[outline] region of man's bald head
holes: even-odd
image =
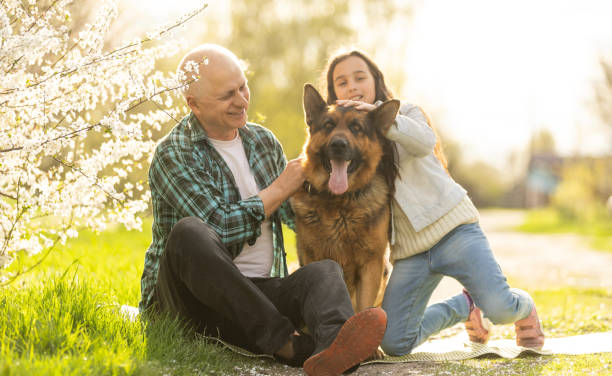
[[[188,106],[203,127],[209,137],[221,140],[231,140],[237,135],[237,130],[246,124],[250,93],[241,63],[235,55],[227,49],[217,45],[209,44],[204,44],[190,51],[182,60],[178,69],[178,77],[187,85],[183,93]]]
[[[187,85],[181,90],[186,99],[188,96],[197,97],[206,89],[207,79],[207,75],[212,74],[218,69],[239,70],[244,70],[245,64],[232,52],[226,48],[215,44],[202,44],[189,51],[182,59],[177,68],[177,75],[181,83]]]

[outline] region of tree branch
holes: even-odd
[[[50,157],[64,166],[73,170],[77,172],[89,180],[91,180],[94,182],[92,184],[102,191],[108,197],[114,200],[119,203],[119,205],[123,207],[124,204],[123,201],[116,197],[111,193],[105,190],[99,183],[97,178],[91,177],[86,174],[79,168],[73,164],[69,162],[65,161],[54,156]]]
[[[8,198],[13,200],[17,200],[17,197],[4,193],[0,191],[0,196]]]
[[[11,238],[16,225],[24,214],[26,213],[28,209],[22,206],[21,210],[11,222],[11,227],[4,238],[4,242],[2,248],[2,253],[4,253],[7,248]],[[19,193],[21,186],[21,178],[19,178],[17,185],[17,190],[15,198],[16,203],[14,207],[19,208]]]
[[[43,102],[31,103],[32,104],[11,105],[7,105],[3,107],[16,109],[19,108],[34,107],[38,106],[42,104],[44,106],[53,102],[58,99],[75,92],[82,86],[82,83],[75,88],[69,91],[48,100],[43,100]],[[8,101],[4,103],[1,104],[3,105],[8,102]],[[43,94],[44,96],[44,91]]]
[[[78,129],[42,142],[39,146],[43,146],[51,142],[57,141],[61,139],[67,139],[77,137],[79,133],[87,132],[91,130],[96,127],[100,127],[103,125],[99,122],[94,124]],[[139,99],[125,111],[126,113],[153,99],[153,98],[166,92],[176,90],[186,86],[196,80],[194,79],[175,87],[167,88],[158,92],[153,93],[150,97],[143,97]],[[9,152],[23,150],[25,146],[16,146],[10,148],[0,149],[0,153],[7,153]]]
[[[50,247],[48,247],[45,253],[36,263],[32,265],[27,269],[18,271],[15,275],[8,279],[7,281],[0,283],[0,287],[3,287],[9,285],[23,275],[30,272],[41,264],[47,257],[55,247],[61,238],[58,234],[53,243]],[[68,227],[63,226],[65,227],[61,230],[64,232],[72,227],[73,215],[72,213],[70,218]]]
[[[124,46],[114,50],[102,56],[82,65],[79,67],[73,67],[54,73],[48,77],[44,78],[39,81],[28,86],[26,89],[37,86],[58,75],[64,76],[64,75],[73,73],[81,68],[104,61],[114,57],[114,55],[121,51],[144,44],[154,39],[153,37],[148,37],[139,41]],[[204,4],[201,8],[194,11],[189,17],[159,32],[156,36],[160,37],[180,26],[194,17],[206,8],[209,4]],[[0,92],[0,95],[6,95],[14,92],[24,90],[19,88],[11,88]],[[135,51],[128,51],[129,54]],[[125,55],[117,55],[121,57]]]
[[[163,112],[177,123],[180,123],[178,122],[180,121],[175,118],[168,112],[159,104],[154,100],[151,100],[151,102],[155,104],[155,106]]]

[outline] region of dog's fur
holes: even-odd
[[[324,259],[333,259],[342,266],[346,283],[357,312],[372,306],[386,285],[385,270],[385,252],[387,248],[390,222],[390,201],[394,188],[393,183],[397,174],[393,154],[386,150],[392,146],[384,136],[393,122],[399,107],[399,100],[389,100],[370,112],[359,111],[349,107],[328,106],[313,86],[306,84],[304,90],[304,108],[309,134],[304,149],[305,158],[304,169],[306,180],[305,186],[292,197],[292,205],[296,215],[296,224],[298,255],[302,265]]]

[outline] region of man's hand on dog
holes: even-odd
[[[303,157],[299,157],[289,161],[284,170],[272,184],[260,192],[259,195],[264,205],[264,211],[267,219],[282,203],[299,190],[305,180],[303,172]]]
[[[370,111],[376,108],[376,106],[372,104],[365,102],[350,100],[336,100],[336,104],[339,106],[346,107],[355,107],[356,110]]]
[[[288,193],[288,197],[294,194],[303,184],[305,179],[303,171],[303,157],[299,157],[289,161],[287,165],[284,170],[275,182],[277,181],[281,184],[284,191]]]

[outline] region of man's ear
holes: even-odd
[[[387,133],[389,129],[395,120],[398,111],[400,106],[400,101],[396,99],[392,99],[385,102],[373,110],[368,113],[368,118],[376,128],[377,127],[380,129],[383,135]]]
[[[327,106],[324,100],[315,88],[308,83],[304,85],[304,91],[303,102],[306,121],[307,125],[310,127],[315,119],[317,119],[325,110]]]
[[[197,114],[199,111],[198,104],[194,96],[189,95],[185,97],[186,102],[188,106],[194,114]]]

